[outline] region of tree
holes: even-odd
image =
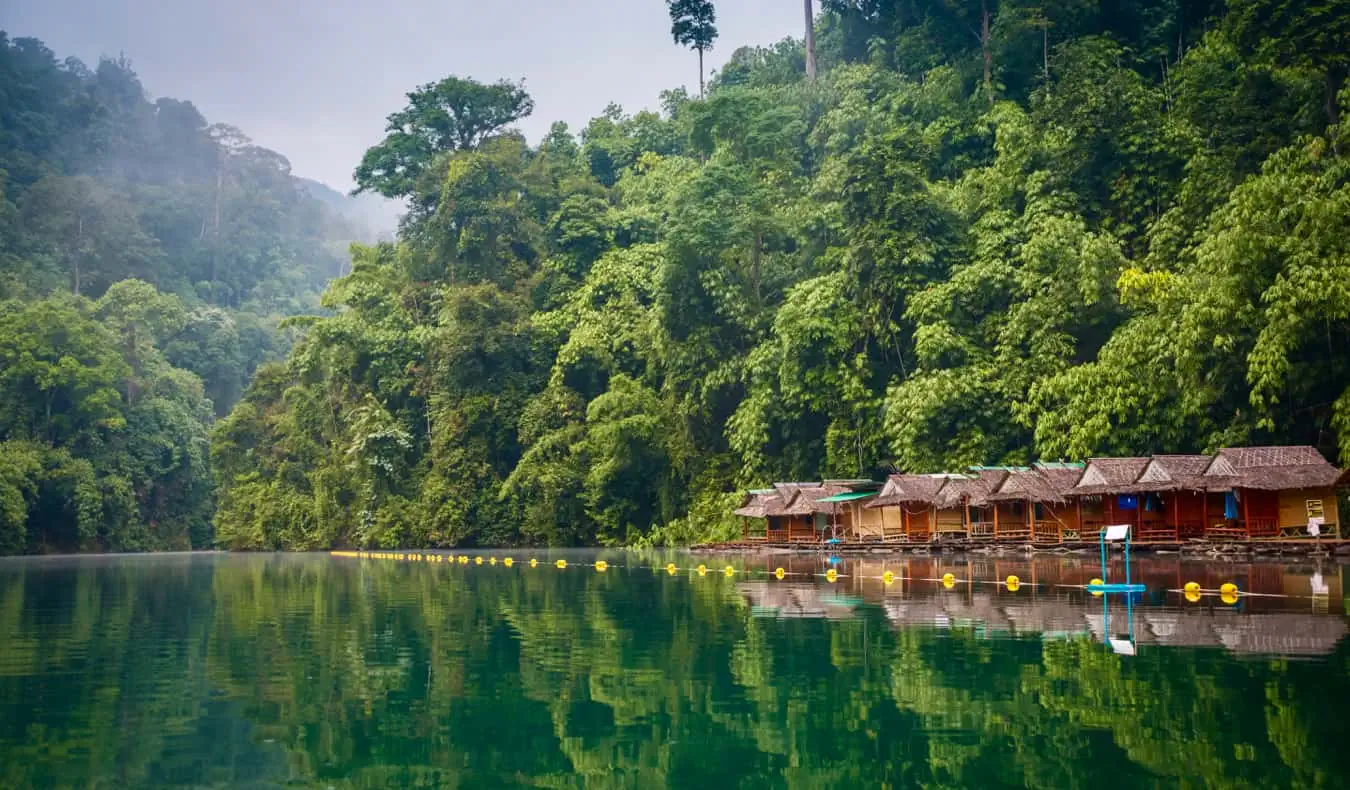
[[[503,80],[490,85],[454,76],[418,87],[407,95],[409,102],[404,109],[388,116],[385,140],[366,152],[355,172],[358,193],[369,191],[393,198],[413,196],[421,177],[438,155],[449,152],[469,150],[533,112],[534,103],[521,84]]]
[[[704,91],[704,75],[703,58],[705,51],[710,50],[718,34],[715,24],[715,10],[711,0],[667,0],[668,9],[672,22],[672,35],[675,43],[694,49],[698,52],[700,97]]]
[[[817,67],[815,41],[813,0],[804,0],[805,26],[806,75],[808,80],[815,80],[817,75]]]

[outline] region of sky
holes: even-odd
[[[351,173],[365,150],[383,139],[385,116],[404,107],[408,90],[452,74],[488,82],[522,78],[535,102],[534,114],[520,124],[528,139],[537,143],[555,119],[568,122],[575,132],[612,101],[630,111],[658,108],[660,91],[683,85],[697,93],[697,55],[673,44],[664,0],[177,0],[0,0],[0,27],[12,37],[40,37],[60,58],[72,55],[93,66],[101,55],[128,56],[150,95],[191,100],[211,122],[231,123],[261,145],[286,155],[294,172],[345,191],[352,189]],[[715,69],[740,45],[768,45],[789,35],[800,36],[805,17],[801,0],[716,0],[719,37],[706,63]]]

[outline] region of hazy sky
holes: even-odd
[[[524,78],[537,109],[522,125],[529,139],[537,142],[553,120],[566,120],[575,132],[612,100],[631,110],[657,107],[660,90],[685,85],[697,92],[696,54],[672,44],[664,0],[177,0],[0,0],[0,27],[11,35],[41,37],[61,58],[71,54],[93,65],[100,55],[127,54],[150,94],[192,100],[209,120],[235,124],[258,143],[288,156],[295,172],[345,190],[351,187],[351,173],[365,149],[381,140],[386,115],[403,107],[406,91],[451,74],[489,81]],[[716,0],[720,36],[707,64],[715,68],[739,45],[770,43],[801,32],[804,4],[799,0]]]

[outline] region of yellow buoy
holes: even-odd
[[[489,564],[494,565],[497,563],[497,559],[495,556],[490,558],[489,563]]]
[[[466,555],[459,555],[458,560],[459,564],[467,564],[469,559]]]
[[[669,575],[674,575],[677,571],[677,566],[673,563],[668,563],[665,568]]]
[[[538,563],[538,559],[533,558],[528,561],[530,562],[529,563],[530,567],[537,567]]]
[[[944,588],[950,589],[954,587],[956,580],[954,574],[949,572],[942,576],[941,581]]]
[[[1230,582],[1222,584],[1219,588],[1221,595],[1225,595],[1238,596],[1239,590],[1236,584]]]
[[[724,574],[729,577],[733,576],[735,572],[735,567],[728,565],[724,569]]]
[[[476,556],[474,559],[475,564],[479,565],[483,564],[483,558],[480,556]]]
[[[1220,592],[1220,600],[1227,605],[1233,605],[1237,603],[1239,599],[1237,592]]]
[[[608,566],[606,561],[600,560],[595,563],[595,567],[596,571],[600,572],[604,572],[607,570]]]
[[[1203,596],[1199,590],[1200,589],[1192,590],[1188,589],[1184,591],[1184,599],[1192,603],[1199,602]]]
[[[707,572],[707,569],[705,565],[700,564],[697,568],[697,573],[701,576],[705,576]]]
[[[503,559],[504,566],[509,567],[513,565],[514,561],[512,557],[507,557]]]
[[[1011,592],[1017,592],[1020,588],[1020,579],[1015,575],[1010,575],[1005,579],[1006,588]]]
[[[837,581],[838,575],[835,569],[831,568],[825,572],[825,577],[828,582],[833,583]]]
[[[894,583],[895,579],[895,575],[892,571],[886,570],[882,576],[882,580],[885,585],[889,585]]]
[[[773,576],[780,580],[784,578],[786,574],[785,570],[781,566],[775,569]]]
[[[1196,582],[1187,582],[1183,588],[1184,592],[1188,594],[1192,593],[1199,594],[1201,590],[1201,585]]]
[[[558,559],[555,564],[557,568],[561,569],[565,569],[567,566],[567,562],[563,559]]]

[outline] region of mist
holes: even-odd
[[[409,90],[453,74],[485,81],[522,78],[537,107],[519,126],[529,140],[536,143],[554,121],[566,121],[575,132],[613,101],[629,112],[657,108],[660,91],[684,85],[697,92],[696,55],[671,41],[666,6],[661,0],[562,0],[502,0],[485,4],[466,0],[418,0],[377,4],[348,0],[290,0],[284,3],[249,0],[228,4],[197,0],[164,3],[159,0],[46,0],[39,2],[4,1],[3,25],[12,37],[37,36],[58,53],[73,55],[92,65],[102,56],[126,54],[151,95],[190,99],[208,119],[235,124],[258,145],[284,154],[297,177],[312,179],[344,193],[353,189],[352,172],[365,150],[382,139],[386,116],[404,106]],[[801,32],[802,4],[796,0],[731,0],[717,4],[720,39],[706,59],[714,71],[742,43],[766,44]],[[382,231],[398,208],[367,199],[353,209]]]

